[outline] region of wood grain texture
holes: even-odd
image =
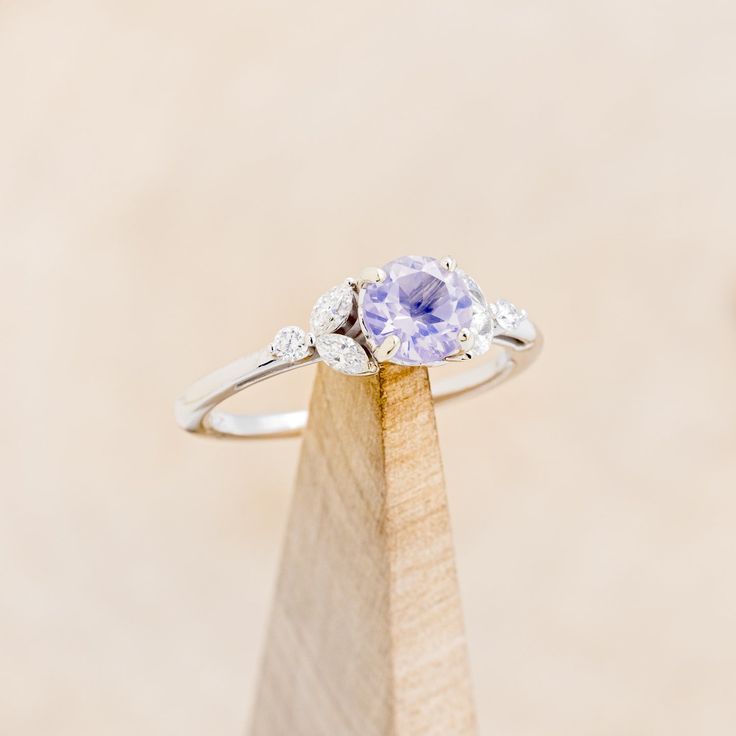
[[[252,724],[251,736],[462,736],[476,733],[466,648],[440,454],[427,370],[385,365],[376,377],[357,380],[320,366],[312,397],[310,422],[305,435]]]

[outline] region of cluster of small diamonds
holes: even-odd
[[[470,327],[474,340],[470,353],[474,356],[482,355],[490,349],[495,334],[513,331],[527,316],[525,311],[518,308],[512,303],[504,299],[489,304],[475,280],[463,273],[462,275],[472,301],[473,315]]]
[[[374,372],[377,368],[362,346],[353,339],[344,335],[334,333],[345,324],[353,310],[355,302],[355,293],[349,282],[330,289],[317,300],[311,313],[310,322],[311,332],[307,333],[299,327],[291,326],[283,328],[277,333],[271,345],[271,352],[276,358],[293,363],[305,359],[315,349],[323,360],[332,368],[348,375],[363,375]]]

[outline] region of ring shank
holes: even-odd
[[[175,417],[180,427],[190,432],[222,437],[231,437],[248,439],[298,436],[306,425],[308,412],[304,410],[265,414],[236,414],[215,409],[219,404],[242,390],[265,380],[304,366],[318,363],[321,359],[317,353],[293,364],[273,357],[269,350],[265,349],[251,355],[241,358],[197,381],[175,402]],[[439,403],[490,389],[522,371],[537,357],[542,344],[542,337],[530,320],[526,319],[511,333],[494,337],[493,348],[485,356],[462,363],[469,363],[469,367],[457,366],[455,374],[432,383],[433,398]]]

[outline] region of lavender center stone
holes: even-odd
[[[383,283],[365,285],[361,301],[361,315],[367,336],[377,347],[390,335],[398,335],[402,345],[391,362],[407,365],[431,365],[441,363],[445,357],[459,350],[458,336],[461,329],[469,327],[472,319],[472,301],[467,287],[460,274],[444,269],[437,259],[417,256],[406,256],[382,266],[388,276]]]

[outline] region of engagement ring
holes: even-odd
[[[248,438],[278,437],[298,435],[306,424],[307,414],[305,410],[259,415],[239,415],[215,409],[221,402],[245,388],[293,369],[322,361],[336,371],[359,378],[377,373],[380,363],[389,362],[409,366],[434,366],[472,362],[470,369],[444,368],[458,373],[432,383],[432,393],[437,402],[494,386],[529,365],[541,349],[542,337],[524,311],[505,299],[488,302],[476,281],[459,268],[452,257],[439,258],[404,256],[381,267],[366,268],[357,279],[351,277],[323,294],[312,309],[309,332],[295,325],[280,329],[268,347],[242,358],[194,383],[175,404],[176,422],[187,431],[217,436]]]

